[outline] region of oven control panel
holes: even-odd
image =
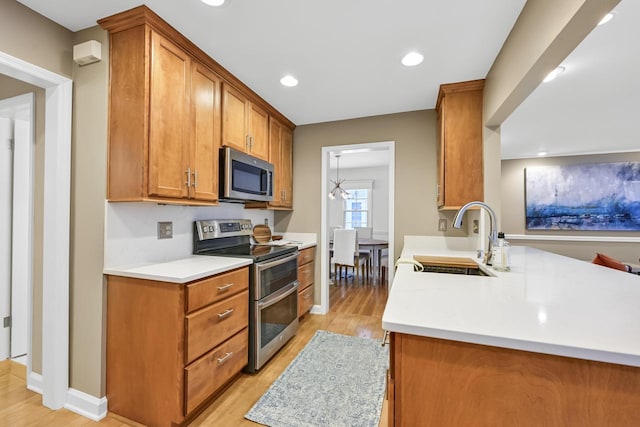
[[[244,219],[238,219],[234,220],[201,220],[195,222],[199,241],[224,237],[237,236],[252,235],[253,230],[253,226],[250,220]]]

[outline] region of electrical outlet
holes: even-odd
[[[479,232],[479,221],[477,220],[473,220],[473,233],[478,234]]]
[[[173,231],[172,222],[170,221],[167,221],[163,222],[158,222],[157,225],[157,238],[160,239],[169,239],[173,237]]]
[[[439,219],[438,228],[439,231],[447,231],[447,220],[445,219]]]

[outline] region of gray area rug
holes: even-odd
[[[387,346],[383,347],[379,340],[342,335],[326,331],[318,331],[305,347],[245,416],[249,420],[272,427],[310,427],[329,426],[333,427],[378,426],[384,397],[386,371],[389,359]]]

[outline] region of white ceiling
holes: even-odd
[[[230,0],[229,4],[220,8],[206,6],[198,0],[147,0],[147,5],[291,120],[297,125],[415,110],[434,108],[439,84],[484,78],[521,10],[526,0],[347,0],[306,1],[302,0]],[[141,4],[133,0],[90,1],[86,0],[17,0],[34,10],[73,31],[96,25],[96,20]],[[408,68],[401,65],[400,58],[412,49],[424,53],[425,61],[417,67]],[[301,82],[295,89],[279,85],[280,77],[289,72]]]
[[[389,166],[389,151],[385,149],[386,150],[369,150],[362,152],[358,151],[354,152],[336,152],[340,154],[339,163],[340,169],[363,168]],[[336,169],[338,163],[337,158],[333,152],[330,158],[330,169]]]
[[[614,9],[615,17],[606,24],[596,27],[576,49],[561,63],[567,70],[553,81],[541,84],[501,126],[502,159],[534,157],[542,150],[550,156],[635,151],[640,149],[640,0],[624,0]]]

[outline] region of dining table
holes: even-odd
[[[358,248],[361,250],[367,250],[371,251],[373,255],[372,260],[374,273],[375,271],[379,277],[381,274],[381,265],[382,251],[389,248],[388,240],[379,239],[371,238],[358,238]],[[330,240],[330,248],[332,248],[333,240]]]
[[[381,262],[382,252],[384,249],[388,249],[389,244],[387,240],[378,239],[372,238],[358,238],[358,246],[360,250],[368,250],[372,252],[373,256],[373,265],[374,269],[380,276],[381,272]]]

